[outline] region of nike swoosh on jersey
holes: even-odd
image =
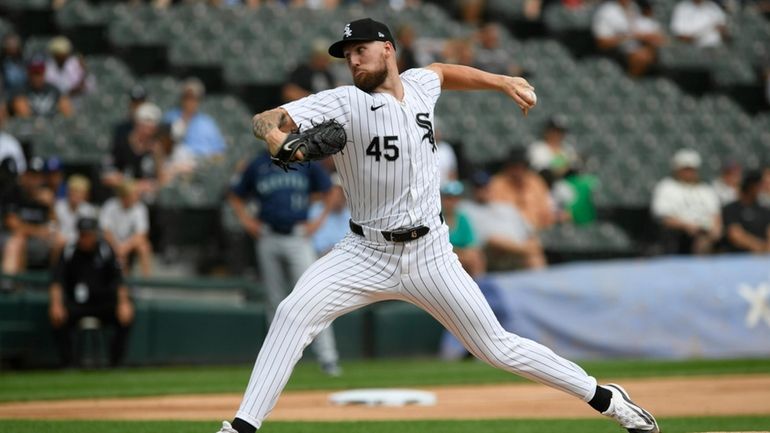
[[[384,106],[386,104],[382,104],[380,105],[375,107],[373,104],[370,108],[371,111],[375,111]]]

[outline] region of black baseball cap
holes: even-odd
[[[345,43],[355,41],[389,41],[395,48],[395,41],[387,25],[369,18],[365,18],[350,22],[344,26],[341,40],[334,43],[330,46],[328,51],[329,55],[338,58],[344,58],[343,47]]]
[[[91,216],[83,216],[78,219],[77,224],[77,228],[79,232],[99,232],[99,224],[97,219]]]

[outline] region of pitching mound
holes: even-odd
[[[271,416],[271,420],[310,421],[491,419],[508,418],[581,418],[596,417],[595,412],[579,400],[538,384],[513,384],[509,385],[440,387],[425,389],[437,394],[436,406],[411,406],[401,407],[373,406],[336,406],[329,402],[329,391],[289,392],[281,396],[276,409]],[[770,375],[746,376],[694,377],[619,381],[632,393],[636,402],[644,406],[659,417],[678,416],[770,415]],[[45,401],[0,404],[0,418],[36,419],[181,420],[204,420],[229,419],[238,407],[242,394],[221,395],[191,395],[90,400]]]

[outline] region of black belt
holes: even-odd
[[[424,236],[430,231],[429,227],[423,225],[415,227],[402,229],[391,231],[382,230],[380,232],[386,241],[395,242],[408,242]],[[365,237],[362,226],[351,220],[349,220],[349,225],[352,232],[360,236]],[[439,213],[439,217],[442,223],[444,222],[443,214]]]
[[[294,230],[294,226],[284,227],[278,227],[270,225],[269,226],[272,232],[283,235],[288,235],[292,234]]]

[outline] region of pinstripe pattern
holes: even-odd
[[[349,142],[343,154],[335,155],[335,164],[340,173],[354,220],[364,226],[366,238],[350,233],[328,254],[312,265],[303,275],[292,292],[279,306],[255,365],[244,398],[236,416],[258,427],[273,408],[304,348],[338,316],[372,303],[387,300],[403,300],[424,309],[451,331],[474,355],[491,365],[553,387],[588,401],[593,397],[597,381],[575,364],[560,357],[544,346],[505,331],[496,319],[476,284],[461,266],[448,240],[448,229],[437,217],[440,208],[438,163],[432,146],[423,139],[426,132],[416,122],[417,113],[426,113],[432,122],[434,106],[440,94],[439,79],[431,70],[408,70],[401,75],[405,90],[403,104],[388,94],[367,94],[353,87],[343,87],[320,93],[283,106],[300,127],[329,118],[335,118],[346,126]],[[392,243],[368,235],[378,230],[395,229],[419,224],[426,224],[432,230],[425,236],[409,243]],[[399,136],[400,157],[392,161],[375,159],[365,151],[374,136]],[[375,111],[369,107],[385,104]]]
[[[438,161],[430,143],[424,140],[425,130],[416,124],[417,113],[427,113],[430,121],[434,120],[434,107],[441,91],[437,74],[426,69],[412,69],[401,74],[405,95],[402,103],[389,94],[379,93],[368,94],[352,86],[345,86],[318,93],[282,106],[302,129],[326,119],[334,118],[345,126],[349,141],[344,151],[334,156],[335,165],[340,174],[353,219],[360,224],[381,230],[389,230],[422,224],[430,217],[437,215],[440,209],[439,184],[433,181],[438,175]],[[393,161],[379,160],[366,155],[366,149],[374,137],[398,136],[399,158]],[[384,105],[375,111],[370,108]]]

